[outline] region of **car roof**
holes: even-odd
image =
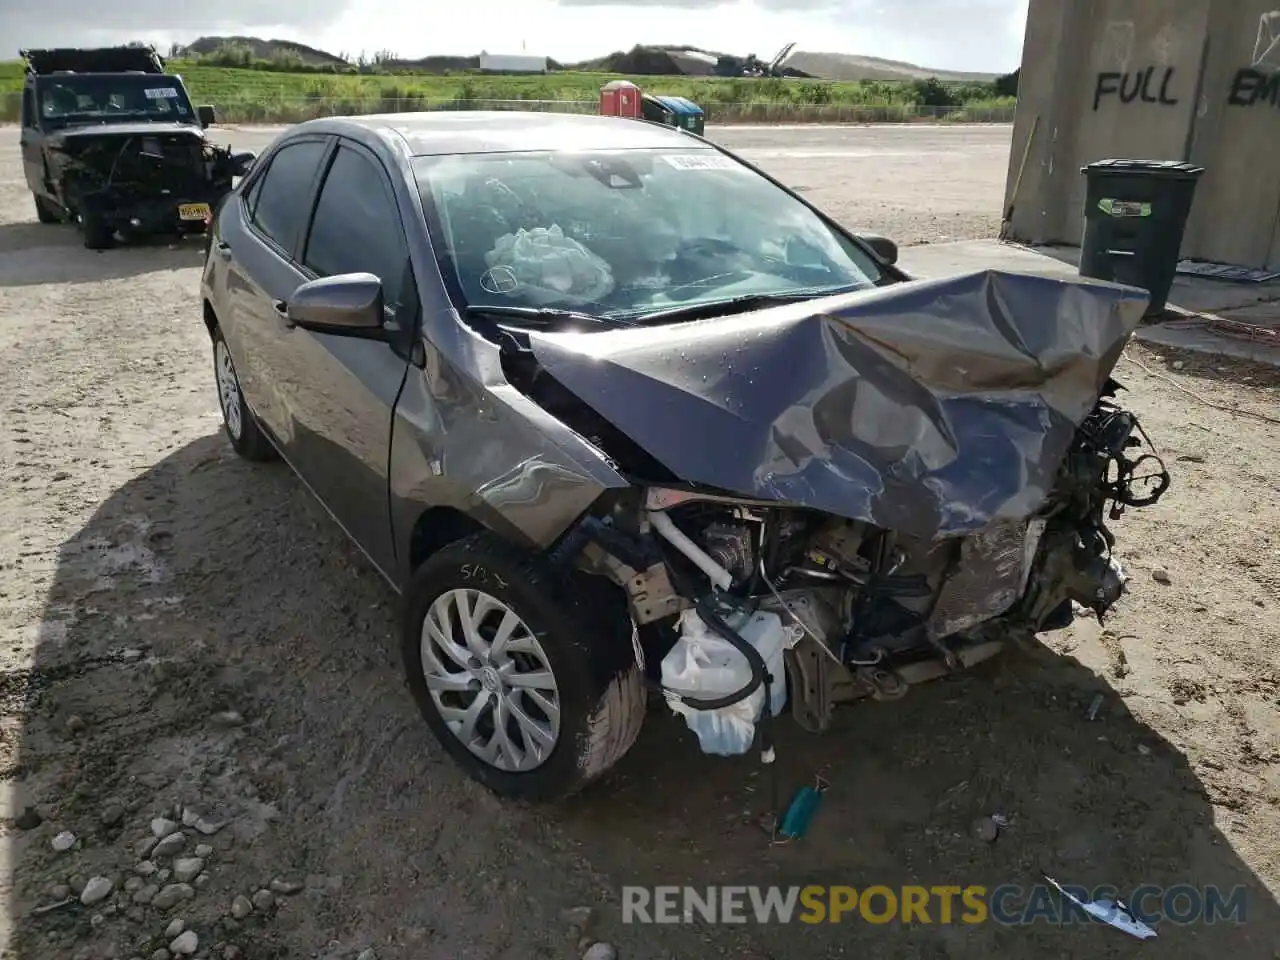
[[[291,130],[352,135],[362,131],[393,141],[410,156],[580,149],[600,150],[677,148],[690,150],[715,148],[677,129],[639,120],[591,115],[520,111],[434,111],[325,118],[306,122]]]
[[[151,82],[161,80],[177,81],[182,77],[175,73],[159,73],[134,70],[132,71],[60,71],[44,74],[28,74],[41,81],[54,82],[70,79],[88,78],[92,79],[105,78],[136,78]]]

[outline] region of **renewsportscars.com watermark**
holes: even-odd
[[[1131,917],[1146,924],[1167,923],[1178,925],[1247,922],[1247,893],[1243,885],[1225,890],[1215,887],[1141,885],[1126,893],[1108,885],[1091,889],[1063,884],[1060,891],[1045,883],[1031,886],[1005,885],[990,887],[976,885],[900,886],[760,886],[658,887],[623,886],[622,891],[622,918],[624,923],[693,924],[795,923],[814,924],[850,922],[920,924],[981,924],[994,922],[1003,925],[1093,923],[1106,917],[1088,914],[1080,903],[1121,903]]]

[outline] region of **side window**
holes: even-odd
[[[320,141],[304,141],[285,146],[275,153],[265,174],[251,192],[251,218],[257,228],[288,250],[292,248],[308,215],[307,201],[310,187],[327,145]]]
[[[382,280],[388,306],[398,305],[408,252],[397,207],[379,168],[373,160],[352,149],[340,147],[320,192],[303,261],[305,265],[320,276],[357,272],[371,272]]]
[[[244,199],[245,206],[250,219],[253,218],[258,198],[261,192],[262,185],[266,179],[266,173],[257,177],[251,186]]]
[[[31,86],[24,87],[21,111],[21,122],[23,126],[34,126],[36,122],[35,100],[34,91]]]

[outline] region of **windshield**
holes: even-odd
[[[433,241],[468,305],[578,310],[615,318],[634,318],[739,299],[822,295],[871,286],[882,278],[873,260],[853,243],[831,229],[811,209],[748,168],[715,151],[695,147],[678,150],[636,150],[577,153],[519,153],[422,157],[414,163]]]
[[[51,123],[101,122],[114,120],[181,121],[194,119],[194,112],[183,87],[175,78],[154,74],[63,75],[42,78],[39,87],[39,109],[44,120]]]

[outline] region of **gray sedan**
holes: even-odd
[[[285,461],[403,598],[402,648],[409,686],[431,731],[470,774],[501,795],[545,800],[572,793],[610,768],[633,745],[645,713],[645,679],[658,684],[708,754],[768,746],[769,724],[785,703],[802,727],[822,732],[839,701],[901,697],[911,683],[974,664],[1018,637],[1067,625],[1080,604],[1103,614],[1123,593],[1106,519],[1163,493],[1167,474],[1140,490],[1131,453],[1141,429],[1116,402],[1110,372],[1147,302],[1132,288],[984,271],[943,280],[913,281],[897,269],[891,240],[850,233],[784,186],[706,139],[638,120],[506,112],[406,114],[311,121],[283,132],[216,212],[200,290],[227,437],[244,458]]]

